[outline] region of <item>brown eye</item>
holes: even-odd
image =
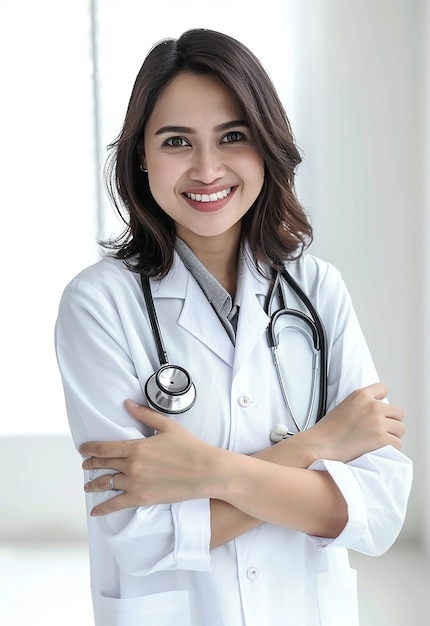
[[[221,143],[235,143],[243,141],[246,141],[246,136],[241,132],[237,131],[233,131],[228,133],[223,137]]]
[[[164,145],[174,148],[178,148],[186,146],[190,145],[189,144],[185,138],[181,137],[177,136],[179,137],[172,137],[166,140]]]

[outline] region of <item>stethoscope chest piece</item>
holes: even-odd
[[[185,412],[194,405],[196,398],[196,390],[189,374],[184,368],[175,365],[165,364],[147,380],[145,387],[145,393],[148,401],[153,408],[168,414],[177,414]]]

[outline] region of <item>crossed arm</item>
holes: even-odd
[[[94,508],[91,515],[102,515],[129,507],[175,502],[198,498],[211,498],[211,548],[224,544],[265,521],[314,535],[334,538],[343,530],[348,518],[346,503],[338,488],[327,472],[307,470],[314,460],[325,459],[347,462],[389,444],[400,450],[404,433],[403,410],[382,400],[388,394],[385,385],[378,383],[354,392],[313,427],[250,456],[243,455],[209,445],[188,432],[176,422],[130,400],[126,401],[127,408],[133,417],[157,431],[157,435],[149,438],[111,442],[89,442],[80,446],[80,452],[85,458],[83,469],[107,469],[116,471],[115,487],[122,492]],[[85,489],[88,493],[110,490],[110,474],[105,474],[86,484]]]

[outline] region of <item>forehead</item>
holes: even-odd
[[[243,107],[232,91],[216,77],[186,73],[180,73],[163,90],[157,100],[148,122],[147,128],[154,125],[175,124],[195,127],[198,123],[209,122],[214,125],[230,120],[243,119],[245,115]]]

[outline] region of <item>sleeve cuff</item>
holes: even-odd
[[[211,536],[210,513],[210,503],[209,499],[197,499],[172,504],[171,509],[174,527],[175,537],[175,559],[177,568],[182,569],[200,571],[208,571],[211,569],[210,556],[210,540]]]
[[[318,471],[327,471],[334,481],[341,492],[347,504],[348,516],[348,520],[342,532],[335,538],[329,538],[313,536],[308,536],[316,549],[321,549],[327,546],[335,547],[336,546],[348,547],[358,542],[366,531],[368,523],[365,500],[359,484],[355,477],[348,467],[343,463],[339,461],[327,460],[318,460],[311,465],[308,469]]]

